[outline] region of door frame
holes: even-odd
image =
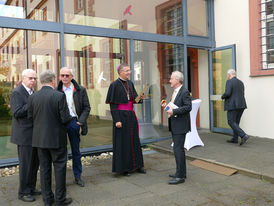
[[[213,69],[212,54],[213,52],[222,50],[231,49],[232,49],[232,68],[236,70],[236,44],[231,44],[233,45],[230,45],[219,47],[213,49],[209,49],[209,96],[210,122],[210,129],[212,132],[216,132],[228,134],[233,134],[233,133],[232,129],[230,129],[214,127],[213,122],[214,122],[213,107],[213,101],[215,97],[215,95],[213,95]]]

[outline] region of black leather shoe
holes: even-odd
[[[30,195],[20,195],[19,194],[18,199],[23,201],[26,202],[31,202],[35,201],[35,198]]]
[[[75,178],[75,183],[81,187],[84,187],[84,182],[80,179],[82,178]]]
[[[174,178],[176,177],[175,174],[169,174],[169,177]]]
[[[170,179],[168,183],[171,184],[178,184],[186,182],[185,181],[185,179],[183,178],[173,178],[171,181]]]
[[[229,143],[233,143],[237,144],[238,142],[238,140],[236,140],[233,138],[229,140],[226,141]]]
[[[128,172],[124,172],[123,174],[124,176],[128,176],[128,177],[132,175]]]
[[[31,195],[35,195],[33,196],[37,195],[41,195],[41,190],[38,190],[36,189],[32,191],[31,194]]]
[[[242,139],[240,143],[240,147],[241,146],[246,143],[249,138],[248,134],[247,136],[246,134],[243,138],[242,136]]]
[[[63,206],[68,205],[72,203],[72,198],[67,198],[62,202],[56,202],[55,205],[58,206]]]
[[[176,175],[174,174],[169,174],[169,177],[174,178],[176,178]],[[186,179],[186,175],[185,177],[182,178]]]
[[[137,169],[138,174],[139,173],[146,174],[146,170],[142,167],[142,168]]]

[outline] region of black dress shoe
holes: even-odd
[[[128,176],[128,177],[132,175],[128,172],[123,172],[123,176]]]
[[[84,182],[80,179],[82,178],[75,178],[75,183],[81,187],[84,187]]]
[[[56,202],[55,205],[58,206],[63,206],[68,205],[72,203],[72,198],[67,198],[62,202]]]
[[[174,178],[176,177],[175,174],[169,174],[169,177]]]
[[[229,140],[226,141],[229,143],[233,143],[237,144],[238,142],[238,140],[236,140],[233,138]]]
[[[173,178],[171,181],[170,179],[168,183],[171,184],[178,184],[186,182],[185,181],[185,179],[183,178]]]
[[[146,174],[146,170],[142,167],[142,168],[137,169],[138,174],[139,173]]]
[[[32,191],[31,194],[31,195],[35,195],[33,196],[37,195],[41,195],[41,190],[38,190],[36,189]]]
[[[30,195],[19,195],[18,198],[19,199],[25,202],[31,202],[35,201],[35,198]]]
[[[174,178],[176,178],[176,175],[174,174],[169,174],[169,177]],[[182,178],[186,179],[186,175],[185,177]]]
[[[247,136],[246,134],[243,138],[242,136],[242,139],[240,143],[240,147],[241,146],[245,143],[246,143],[249,138],[248,134]]]

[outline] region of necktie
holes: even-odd
[[[31,88],[29,91],[29,95],[30,95],[34,92],[33,91]]]
[[[176,96],[177,90],[174,90],[173,94],[172,95],[171,101],[173,104]]]

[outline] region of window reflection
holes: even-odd
[[[172,72],[176,70],[183,71],[183,65],[184,61],[183,56],[183,45],[159,43],[139,41],[135,41],[135,51],[134,55],[135,59],[134,66],[134,79],[137,92],[141,92],[147,82],[149,84],[149,88],[147,92],[146,97],[142,104],[135,106],[136,110],[136,113],[140,123],[140,137],[145,138],[169,136],[167,128],[167,117],[166,112],[163,111],[160,105],[161,100],[164,99],[170,101],[173,90],[170,86],[169,81]]]
[[[74,35],[65,35],[65,59],[66,65],[72,69],[74,73],[74,79],[80,84],[86,88],[90,100],[91,108],[90,116],[88,122],[89,132],[87,136],[81,138],[81,147],[88,147],[108,144],[112,144],[112,117],[111,117],[109,105],[105,104],[106,95],[110,84],[119,77],[115,68],[122,62],[129,63],[129,40],[120,39],[97,37]]]
[[[37,1],[29,0],[1,0],[0,3],[0,16],[31,19],[35,20],[48,21],[59,21],[58,18],[59,13],[58,6],[58,0],[35,0]]]
[[[40,73],[48,68],[58,74],[59,68],[59,35],[54,33],[34,31],[17,30],[13,29],[1,28],[0,31],[0,159],[17,157],[16,145],[10,143],[11,118],[11,114],[9,106],[9,97],[12,89],[21,84],[21,74],[24,69],[29,68],[33,68],[37,73],[39,78]],[[37,89],[41,87],[39,80],[37,82]]]
[[[65,23],[76,24],[100,27],[135,31],[174,35],[179,36],[183,34],[182,23],[182,13],[181,0],[140,0],[139,1],[131,0],[126,1],[122,0],[63,0],[64,8],[64,15]]]
[[[207,1],[205,0],[189,0],[187,1],[188,19],[188,33],[194,35],[204,36],[208,36],[207,21]]]

